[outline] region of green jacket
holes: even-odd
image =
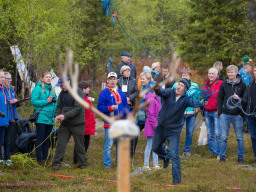
[[[37,113],[40,109],[41,111],[37,120],[35,123],[39,123],[43,124],[52,125],[54,124],[56,107],[57,106],[57,97],[54,89],[54,95],[51,91],[52,87],[51,85],[44,84],[45,86],[45,92],[43,92],[42,87],[42,83],[43,82],[39,81],[34,89],[33,89],[31,97],[31,105],[35,106],[35,109]],[[55,97],[56,101],[56,102],[48,102],[47,98],[49,97]]]

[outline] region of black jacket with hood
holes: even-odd
[[[222,113],[226,114],[235,115],[239,115],[243,116],[243,115],[242,111],[238,108],[230,109],[227,107],[227,102],[228,98],[234,95],[235,92],[239,97],[243,97],[244,94],[246,89],[246,85],[245,84],[242,80],[240,76],[241,75],[237,75],[237,80],[234,82],[233,82],[229,79],[227,79],[221,84],[218,96],[218,104],[217,102],[218,108],[218,113],[219,117]],[[228,103],[231,105],[233,104]]]

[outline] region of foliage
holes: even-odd
[[[179,40],[177,44],[179,52],[184,60],[193,64],[193,67],[199,70],[203,70],[209,67],[217,60],[221,60],[226,65],[239,59],[245,55],[252,53],[253,49],[252,43],[250,40],[252,32],[247,16],[246,2],[241,0],[229,1],[228,0],[222,1],[218,0],[208,1],[194,0],[196,1],[190,1],[189,4],[191,10],[187,19],[188,21],[183,30],[177,32]]]

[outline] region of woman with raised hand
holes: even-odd
[[[36,121],[37,140],[35,145],[36,147],[36,157],[38,162],[41,163],[43,159],[44,161],[47,160],[48,155],[49,143],[49,138],[52,131],[55,118],[55,114],[57,103],[57,97],[55,93],[55,91],[51,84],[51,82],[52,76],[50,72],[44,72],[41,81],[39,81],[34,89],[33,89],[31,97],[31,104],[35,107],[35,111],[40,113],[39,114],[38,118]]]

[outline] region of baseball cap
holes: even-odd
[[[110,72],[109,74],[108,72],[107,79],[111,77],[116,77],[117,79],[117,74],[114,72]]]
[[[132,57],[132,55],[131,54],[127,52],[124,52],[120,55],[123,56]]]
[[[63,78],[64,77],[60,77],[56,85],[55,84],[56,87],[60,86],[64,83]],[[68,76],[66,76],[66,80],[69,81],[70,81],[70,77]]]

